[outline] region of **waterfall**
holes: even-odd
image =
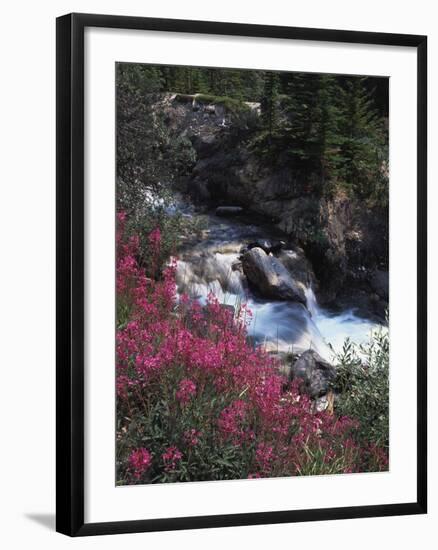
[[[208,236],[182,252],[177,262],[176,279],[179,293],[185,293],[202,303],[206,302],[208,294],[213,293],[220,303],[233,306],[238,310],[240,304],[245,303],[252,315],[248,328],[248,334],[256,344],[264,347],[267,351],[300,353],[311,348],[329,361],[333,360],[334,352],[341,352],[346,337],[358,344],[367,341],[372,330],[379,326],[369,320],[358,317],[352,309],[337,313],[330,312],[319,306],[311,284],[305,288],[306,306],[292,301],[272,300],[261,297],[251,291],[241,270],[239,259],[241,248],[246,243],[266,236],[266,232],[257,227],[240,224],[234,220],[219,220],[214,216],[209,216]]]
[[[319,309],[318,308],[317,300],[312,287],[310,284],[308,287],[305,287],[305,294],[307,306],[307,308],[312,316],[312,317],[316,317],[318,314]]]
[[[256,296],[245,286],[245,279],[240,271],[233,268],[240,254],[234,250],[242,245],[234,246],[222,243],[211,246],[205,246],[185,254],[182,259],[178,260],[176,277],[179,292],[187,294],[205,304],[208,294],[213,293],[220,303],[233,306],[237,309],[241,303],[245,303],[252,315],[247,328],[248,334],[256,344],[263,346],[268,352],[300,353],[311,348],[330,361],[332,352],[311,317],[317,310],[316,298],[311,288],[305,291],[309,310],[301,304],[289,301],[270,301]]]
[[[214,251],[208,249],[201,254],[195,254],[191,257],[185,257],[186,259],[178,260],[176,276],[178,288],[180,293],[184,292],[192,297],[205,301],[209,293],[213,293],[220,302],[235,305],[236,300],[241,300],[245,293],[243,283],[242,274],[238,271],[233,269],[233,263],[238,260],[238,253],[225,253]]]

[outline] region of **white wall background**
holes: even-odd
[[[438,149],[438,109],[435,100],[438,96],[438,27],[434,1],[370,0],[355,3],[350,0],[319,0],[294,2],[251,0],[212,2],[201,0],[157,2],[149,5],[134,1],[60,0],[50,3],[15,0],[4,5],[2,12],[1,44],[0,127],[1,132],[0,273],[1,374],[0,381],[0,541],[6,549],[25,548],[118,548],[122,545],[131,548],[237,548],[245,546],[256,549],[277,546],[287,547],[352,549],[387,548],[435,548],[438,517],[438,446],[435,437],[438,408],[433,389],[438,382],[438,374],[432,359],[430,363],[430,471],[430,512],[428,516],[369,519],[274,526],[265,526],[79,539],[70,539],[54,533],[55,471],[55,86],[55,17],[71,11],[196,19],[423,34],[429,35],[429,83],[430,143],[429,147],[430,281],[436,276],[438,256],[433,251],[438,222],[434,207],[438,199],[435,185],[438,173],[432,153]],[[430,314],[429,338],[433,343],[438,324]],[[437,300],[437,290],[430,285],[430,312]]]

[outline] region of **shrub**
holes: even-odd
[[[153,66],[149,67],[127,63],[118,63],[116,71],[117,117],[117,208],[126,211],[132,215],[148,207],[148,200],[151,194],[164,198],[170,184],[180,177],[189,174],[194,165],[197,155],[188,137],[174,132],[168,124],[163,106],[164,95],[160,91],[163,83],[159,69]]]
[[[339,393],[336,403],[337,413],[361,420],[359,435],[369,440],[375,444],[388,447],[389,443],[389,337],[387,329],[382,329],[373,333],[369,343],[358,347],[348,340],[344,343],[343,352],[338,356],[337,377],[335,388]]]
[[[345,416],[335,416],[325,412],[315,412],[309,397],[300,394],[295,383],[285,391],[285,378],[280,375],[276,360],[248,343],[245,320],[250,314],[243,305],[235,316],[210,295],[205,307],[185,296],[176,297],[175,276],[175,261],[170,261],[158,278],[148,277],[136,260],[139,243],[138,236],[126,234],[127,222],[125,215],[119,214],[117,288],[118,303],[123,304],[123,322],[118,319],[117,344],[117,475],[119,484],[211,480],[370,471],[385,469],[387,464],[385,451],[357,440],[358,422]],[[148,236],[156,257],[160,254],[161,234],[156,230]]]

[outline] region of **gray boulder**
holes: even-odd
[[[333,382],[336,376],[336,371],[335,367],[322,358],[315,350],[306,350],[296,361],[292,367],[292,379],[300,378],[302,381],[301,390],[306,393],[312,398],[316,399],[326,394],[330,387],[330,383]]]
[[[250,283],[265,297],[275,299],[296,301],[306,305],[306,299],[303,287],[299,283],[295,282],[287,270],[277,258],[267,255],[265,251],[259,247],[255,247],[243,254],[242,261],[243,271]]]
[[[215,212],[217,216],[223,217],[227,217],[236,216],[242,213],[243,212],[243,208],[239,206],[220,206],[218,207],[217,207]]]

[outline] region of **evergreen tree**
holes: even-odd
[[[244,100],[243,88],[244,72],[240,70],[225,70],[223,76],[223,92],[221,95],[230,97],[240,101]]]
[[[285,125],[285,137],[289,145],[293,155],[303,160],[308,160],[314,158],[317,148],[315,145],[319,138],[317,134],[318,103],[318,99],[320,84],[320,75],[300,73],[291,73],[286,85],[287,97],[285,109],[287,121]]]
[[[202,68],[193,68],[192,73],[192,87],[193,93],[209,94],[208,78],[207,77],[206,70]]]
[[[190,93],[187,88],[187,77],[186,73],[187,71],[185,67],[179,66],[171,67],[171,79],[170,77],[171,86],[168,91],[180,93]]]
[[[247,71],[242,71],[242,75],[240,84],[241,86],[241,92],[242,96],[245,101],[254,102],[259,102],[262,96],[265,83],[265,71],[249,70],[245,70]]]
[[[339,169],[342,162],[341,149],[342,142],[341,129],[344,123],[344,115],[340,101],[340,87],[336,78],[331,75],[321,75],[318,80],[317,102],[314,114],[314,134],[313,139],[315,146],[315,154],[319,164],[320,173],[323,184],[329,186],[329,184],[337,181],[340,175]]]
[[[344,117],[341,129],[343,166],[343,178],[348,186],[364,197],[371,194],[376,184],[381,181],[382,173],[382,164],[387,156],[386,144],[387,140],[385,135],[383,122],[374,107],[371,93],[366,87],[364,78],[355,77],[348,79],[342,93],[342,100],[344,108]]]
[[[167,66],[162,66],[160,69],[162,83],[162,87],[163,91],[173,91],[174,89],[174,72],[173,67]]]
[[[268,142],[271,143],[279,121],[278,103],[279,85],[279,79],[278,74],[271,72],[266,72],[265,74],[263,96],[261,102],[261,107],[262,123],[268,137]]]

